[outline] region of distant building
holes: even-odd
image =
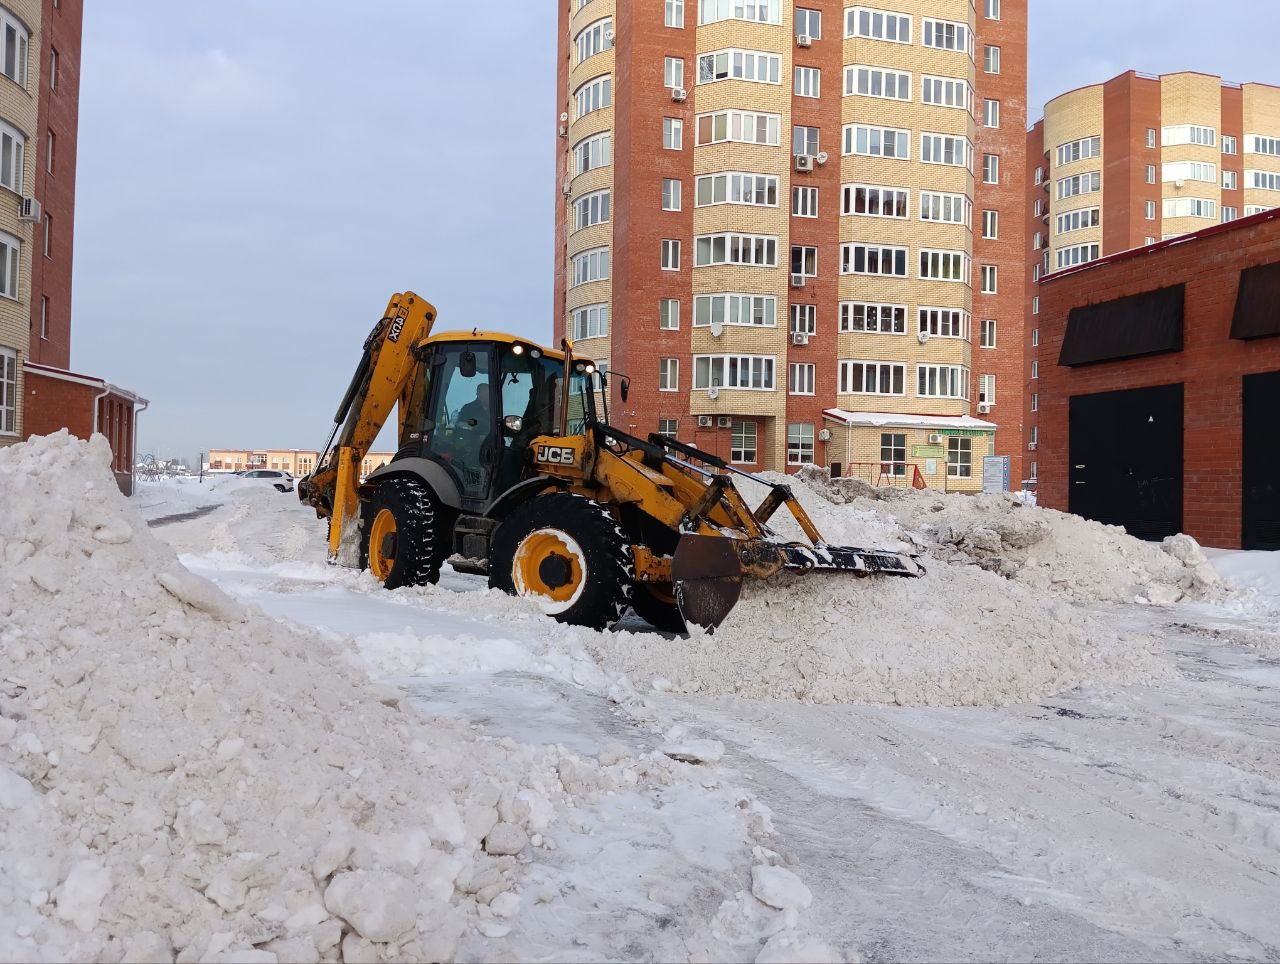
[[[252,469],[267,469],[287,472],[296,477],[307,475],[314,471],[321,453],[313,450],[267,450],[263,449],[241,450],[210,450],[207,456],[206,470],[212,472],[237,472]],[[391,461],[394,456],[391,452],[371,452],[366,455],[361,466],[361,475],[367,475]]]

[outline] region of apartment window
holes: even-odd
[[[575,42],[578,64],[612,47],[613,29],[613,23],[612,18],[605,18],[588,25],[575,37]],[[52,61],[56,66],[56,52]],[[51,67],[51,71],[56,68]]]
[[[1033,250],[1040,250],[1043,245],[1043,237],[1041,231],[1036,231],[1033,236],[1032,246]]]
[[[1234,190],[1238,189],[1238,176],[1236,171],[1222,171],[1222,187],[1226,190]]]
[[[816,372],[816,365],[805,363],[793,363],[788,366],[788,393],[792,395],[804,395],[811,396],[815,394]]]
[[[610,191],[604,190],[583,196],[574,203],[575,217],[575,231],[610,221]]]
[[[718,324],[735,326],[776,327],[776,296],[733,293],[716,293],[718,294],[697,295],[694,300],[694,328],[705,327]]]
[[[905,395],[905,365],[900,363],[843,360],[839,361],[839,394],[900,395]]]
[[[682,203],[682,182],[677,179],[664,179],[662,189],[662,210],[667,211],[680,211]]]
[[[1216,146],[1216,128],[1196,125],[1176,125],[1162,128],[1161,135],[1161,142],[1163,146],[1190,144],[1204,146]]]
[[[775,207],[778,203],[778,176],[731,172],[710,175],[704,175],[697,178],[695,203],[697,207],[702,207],[720,204],[737,204]]]
[[[1148,128],[1146,131],[1146,148],[1156,148],[1156,133],[1155,129]]]
[[[1095,243],[1079,245],[1057,249],[1056,268],[1062,270],[1095,260],[1100,257],[1100,244]]]
[[[1262,205],[1246,205],[1244,211],[1246,217],[1261,213],[1270,209],[1266,206]]]
[[[588,138],[578,143],[573,150],[573,172],[575,176],[597,168],[608,166],[611,162],[611,134],[606,132]]]
[[[753,422],[733,421],[731,431],[731,462],[751,464],[757,462],[757,449],[758,443],[757,424]]]
[[[1034,203],[1033,209],[1035,217],[1040,217],[1043,212],[1043,205],[1041,199],[1037,198]]]
[[[1039,295],[1033,296],[1032,303],[1032,312],[1034,316],[1039,314]]]
[[[1000,128],[1000,101],[987,98],[984,102],[984,125],[988,128]]]
[[[1222,154],[1235,155],[1238,153],[1238,142],[1236,137],[1231,135],[1222,135]]]
[[[972,145],[966,137],[927,133],[921,133],[921,160],[926,163],[940,164],[970,168],[972,161]]]
[[[848,125],[843,128],[843,153],[905,160],[910,158],[910,132],[906,130],[858,125]]]
[[[664,418],[658,418],[658,434],[673,438],[677,437],[678,431],[678,419]]]
[[[906,435],[895,433],[882,433],[881,440],[881,471],[894,477],[904,477],[906,473]]]
[[[972,51],[972,34],[966,24],[957,22],[939,20],[925,17],[922,22],[922,42],[924,47],[968,53]]]
[[[673,392],[678,391],[679,358],[661,358],[659,362],[659,391]]]
[[[664,62],[664,86],[674,89],[684,87],[684,62],[683,58],[665,57]]]
[[[1280,138],[1268,137],[1257,135],[1246,135],[1246,152],[1251,153],[1256,153],[1274,156],[1280,156]]]
[[[996,402],[996,377],[993,373],[992,374],[980,375],[978,381],[978,403],[984,405],[994,406]]]
[[[735,388],[744,390],[775,391],[774,369],[775,361],[774,356],[752,355],[694,355],[694,390],[703,390],[713,387]]]
[[[676,271],[680,270],[680,240],[663,239],[661,243],[661,270]]]
[[[841,274],[859,274],[907,277],[907,261],[908,249],[904,247],[864,244],[843,244],[842,251]]]
[[[1231,206],[1223,206],[1221,209],[1221,223],[1227,223],[1238,218],[1238,208]]]
[[[17,435],[17,356],[15,351],[8,348],[0,347],[0,434]]]
[[[924,221],[969,225],[971,218],[972,203],[967,196],[962,194],[949,194],[927,191],[920,191],[920,219]]]
[[[678,330],[680,326],[680,300],[667,298],[669,299],[660,299],[659,327],[664,330]]]
[[[705,24],[727,20],[742,20],[754,22],[777,24],[781,22],[781,0],[699,0],[699,23]]]
[[[1039,363],[1036,359],[1031,362],[1031,379],[1038,379],[1039,375]]]
[[[984,45],[984,71],[989,74],[999,74],[1001,71],[1001,50],[1000,46]]]
[[[1031,340],[1032,347],[1038,347],[1040,342],[1040,336],[1039,329],[1032,329]]]
[[[1193,180],[1213,183],[1217,182],[1217,166],[1213,164],[1190,161],[1177,161],[1163,164],[1162,180],[1166,182],[1181,180]]]
[[[572,259],[573,271],[573,285],[576,286],[609,278],[610,274],[610,260],[608,248],[601,247],[579,253]]]
[[[759,83],[780,84],[781,55],[742,49],[730,48],[701,55],[698,59],[698,84],[706,84],[728,79],[736,79]]]
[[[815,98],[820,97],[821,89],[821,72],[819,68],[797,66],[794,70],[794,92],[796,96]]]
[[[1031,393],[1031,412],[1037,412],[1039,408],[1038,401],[1038,393]]]
[[[1001,20],[1001,15],[1000,0],[985,0],[985,18],[993,20]]]
[[[947,472],[949,478],[971,478],[973,473],[972,462],[972,441],[969,437],[955,436],[948,436]]]
[[[1163,207],[1164,218],[1191,217],[1217,219],[1217,202],[1206,198],[1186,197],[1165,199]]]
[[[906,44],[911,44],[911,16],[863,7],[852,7],[845,10],[845,37],[875,39]]]
[[[998,223],[999,219],[997,211],[988,210],[983,211],[982,228],[982,237],[985,239],[998,239]]]
[[[53,131],[48,129],[46,144],[46,171],[50,174],[54,173],[56,139]]]
[[[1057,216],[1056,223],[1058,234],[1063,234],[1078,230],[1096,227],[1100,226],[1100,208],[1095,207],[1067,212]]]
[[[1037,260],[1037,263],[1033,265],[1033,282],[1038,282],[1042,275],[1042,266]]]
[[[999,173],[999,163],[1000,159],[998,155],[986,154],[983,159],[983,179],[984,183],[993,184],[998,184],[1000,180]]]
[[[28,49],[29,37],[27,29],[5,9],[0,8],[0,30],[3,30],[4,38],[3,52],[0,56],[0,69],[5,75],[25,89],[28,81],[28,64],[29,60]]]
[[[794,12],[795,32],[797,37],[806,36],[813,40],[821,39],[821,11],[812,9],[796,8]]]
[[[962,251],[954,251],[922,249],[919,253],[919,275],[921,279],[963,283],[968,283],[970,267],[969,258]]]
[[[740,142],[779,146],[781,115],[735,110],[726,110],[700,115],[697,119],[697,145],[703,145],[725,142]]]
[[[696,240],[695,267],[727,264],[767,267],[777,267],[777,238],[772,236],[727,233],[723,234],[699,236]]]
[[[46,341],[48,338],[49,300],[48,296],[42,296],[40,308],[40,337]]]
[[[922,102],[927,105],[948,107],[972,111],[974,102],[973,90],[966,80],[955,78],[932,76],[923,76],[921,86]]]
[[[998,293],[998,268],[994,265],[981,265],[981,293],[986,294],[993,294]]]
[[[1280,191],[1280,173],[1258,170],[1246,170],[1245,175],[1246,187],[1275,191]]]
[[[1153,200],[1147,200],[1145,203],[1145,220],[1156,220],[1156,202]]]
[[[980,332],[980,347],[985,348],[995,348],[997,344],[997,323],[995,319],[985,319],[981,321]]]
[[[683,123],[681,119],[666,117],[663,121],[663,148],[670,150],[682,150],[682,139]]]
[[[816,318],[817,306],[813,304],[792,304],[790,310],[790,334],[812,335],[816,334]]]
[[[684,28],[684,0],[665,0],[664,25],[673,28]]]
[[[1100,172],[1094,171],[1063,178],[1058,181],[1058,190],[1057,195],[1060,200],[1100,190]]]
[[[917,394],[921,397],[968,399],[970,370],[966,367],[953,365],[917,365]]]
[[[967,341],[970,335],[970,314],[962,309],[931,307],[920,307],[918,311],[919,333],[932,337],[960,339]]]
[[[50,91],[56,91],[58,87],[59,71],[59,57],[56,48],[50,47]]]
[[[596,304],[582,307],[575,310],[571,313],[570,322],[571,337],[575,340],[581,340],[607,336],[609,329],[609,306],[605,304]]]
[[[842,302],[840,306],[840,321],[839,328],[841,332],[860,332],[904,335],[907,306],[902,304],[887,304],[856,302]]]
[[[1030,431],[1029,442],[1033,445],[1038,445],[1038,425],[1032,425]]]
[[[868,185],[848,184],[842,188],[842,214],[903,219],[908,218],[909,192],[904,189]]]
[[[845,68],[845,96],[856,95],[903,101],[911,100],[911,73],[867,66],[851,65]]]
[[[809,126],[794,126],[792,152],[795,156],[806,155],[813,157],[820,152],[819,139],[819,128]]]
[[[792,198],[792,215],[797,217],[814,218],[818,217],[818,187],[793,187]]]
[[[793,245],[791,249],[791,274],[806,277],[817,277],[817,247]]]
[[[47,258],[51,257],[52,239],[52,218],[50,214],[46,212],[43,216],[43,255]]]
[[[0,185],[20,194],[24,193],[24,168],[25,138],[17,129],[0,120]]]
[[[610,76],[601,76],[586,82],[575,92],[575,101],[576,117],[580,118],[597,110],[608,108],[612,106],[612,80]]]
[[[1146,165],[1145,170],[1145,178],[1147,184],[1156,184],[1156,169],[1155,165]]]
[[[805,465],[812,464],[814,460],[814,425],[810,423],[788,424],[787,461],[789,465]]]

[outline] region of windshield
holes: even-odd
[[[598,388],[598,383],[595,375],[576,371],[570,378],[570,393],[568,401],[568,423],[565,431],[566,435],[584,435],[587,422],[596,418],[596,408],[594,395]]]

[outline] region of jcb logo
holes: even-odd
[[[569,447],[539,446],[536,452],[536,462],[564,465],[572,465],[575,460],[575,450]]]

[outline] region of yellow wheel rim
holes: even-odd
[[[375,577],[381,582],[386,582],[390,575],[395,562],[397,526],[394,514],[388,509],[382,509],[375,516],[370,533],[368,555],[369,567]]]
[[[523,539],[517,548],[512,567],[513,584],[518,595],[534,599],[549,613],[554,614],[565,611],[577,601],[585,584],[584,559],[583,553],[577,541],[563,532],[553,529],[542,529],[531,533]]]

